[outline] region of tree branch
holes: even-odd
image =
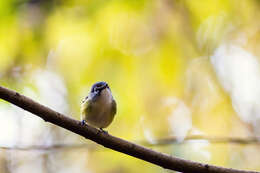
[[[122,153],[124,153],[148,162],[155,164],[164,168],[187,173],[193,172],[206,173],[256,173],[258,172],[237,170],[228,168],[219,167],[211,165],[199,163],[178,158],[146,148],[142,146],[138,145],[102,132],[99,130],[90,126],[84,126],[80,125],[80,121],[72,119],[36,102],[31,99],[16,92],[5,88],[0,86],[0,98],[1,98],[22,108],[40,117],[47,122],[49,122],[64,128],[75,133],[106,147]]]
[[[195,135],[189,135],[191,136],[187,136],[183,139],[184,140],[179,142],[177,137],[171,137],[158,139],[156,140],[152,143],[150,143],[146,141],[142,141],[141,144],[148,146],[162,146],[172,144],[180,144],[192,142],[200,142],[198,141],[205,142],[205,141],[216,144],[220,144],[227,143],[244,145],[247,144],[255,144],[259,145],[260,143],[260,137],[243,137],[245,138],[239,137],[233,137],[217,136],[213,136]]]
[[[253,144],[258,145],[260,144],[259,137],[249,137],[245,138],[233,137],[219,137],[215,136],[215,137],[199,135],[192,135],[185,137],[184,141],[178,141],[178,138],[173,136],[173,137],[157,139],[151,143],[152,142],[144,141],[135,141],[138,143],[147,146],[159,146],[174,145],[178,145],[188,143],[194,144],[192,143],[206,142],[204,141],[209,142],[213,144],[232,144],[245,145],[249,145]],[[0,149],[9,150],[31,151],[36,150],[42,150],[46,151],[55,150],[63,150],[80,149],[84,148],[89,150],[93,150],[97,149],[94,144],[81,143],[61,144],[57,143],[59,144],[54,144],[46,146],[47,145],[40,145],[18,146],[6,146],[0,145]]]
[[[6,146],[1,146],[0,149],[9,150],[27,151],[45,151],[62,150],[80,149],[84,148],[90,150],[94,150],[97,148],[94,145],[90,144],[54,144],[49,146],[43,145],[39,145],[21,146],[16,146],[12,147]]]
[[[151,143],[152,142],[144,141],[135,141],[138,143],[147,146],[159,146],[174,145],[178,145],[188,143],[194,144],[192,143],[206,142],[204,141],[209,142],[213,144],[232,144],[245,145],[249,145],[253,144],[258,145],[260,144],[259,137],[249,137],[245,138],[233,137],[219,137],[215,136],[215,137],[199,135],[192,135],[185,137],[184,141],[179,142],[177,137],[171,137],[167,138],[157,139]],[[88,150],[92,150],[96,149],[95,145],[84,143],[59,144],[58,142],[58,144],[54,144],[46,146],[47,145],[39,145],[19,146],[6,146],[0,145],[0,149],[11,150],[31,151],[34,150],[42,150],[46,151],[53,150],[66,150],[87,148]]]

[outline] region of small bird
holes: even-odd
[[[104,132],[103,128],[105,128],[109,126],[113,120],[116,113],[117,109],[116,103],[113,97],[110,89],[107,83],[105,82],[96,82],[92,87],[90,92],[87,97],[83,100],[81,107],[81,118],[83,126],[86,123],[95,127],[100,128]]]

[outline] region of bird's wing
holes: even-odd
[[[92,103],[88,97],[86,97],[83,101],[81,105],[81,120],[84,120],[86,115],[91,112],[92,107]]]
[[[113,115],[115,115],[117,111],[117,105],[114,99],[112,101],[112,111]]]

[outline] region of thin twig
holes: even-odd
[[[88,144],[54,144],[49,146],[43,145],[38,145],[20,146],[11,146],[13,147],[5,146],[1,146],[0,149],[8,150],[25,151],[45,151],[62,150],[67,150],[78,149],[82,149],[87,148],[85,149],[92,150],[96,148],[92,145]]]
[[[259,145],[260,141],[258,137],[249,137],[245,138],[233,137],[216,137],[218,136],[213,137],[200,135],[190,135],[192,136],[187,136],[184,140],[180,141],[179,141],[177,137],[173,137],[158,139],[152,142],[144,141],[135,141],[138,143],[147,146],[158,146],[177,145],[187,143],[191,143],[192,144],[202,142],[208,142],[214,144],[235,144],[242,145],[255,144]],[[70,144],[56,144],[45,146],[47,145],[38,145],[18,146],[0,146],[0,149],[11,150],[20,150],[24,151],[39,150],[46,150],[44,151],[53,150],[60,150],[81,149],[91,149],[91,150],[95,149],[92,144],[80,143],[82,144],[72,143]]]
[[[222,144],[224,143],[244,145],[245,144],[260,144],[260,138],[258,137],[243,137],[245,138],[239,137],[229,137],[213,136],[195,135],[191,135],[186,137],[181,141],[179,141],[177,137],[170,137],[166,138],[158,139],[152,142],[142,141],[141,144],[149,146],[161,146],[173,144],[193,143],[202,142],[207,142],[217,144]]]
[[[122,153],[128,154],[129,155],[151,163],[155,164],[164,168],[187,173],[193,172],[206,173],[252,173],[255,171],[246,171],[227,168],[210,165],[186,160],[171,156],[167,154],[161,153],[150,149],[127,141],[113,136],[90,126],[82,126],[80,121],[71,118],[55,111],[34,101],[31,99],[16,92],[0,86],[0,98],[1,98],[22,108],[40,117],[47,122],[49,122],[73,132],[106,147]]]

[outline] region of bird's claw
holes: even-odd
[[[87,123],[86,122],[85,120],[82,120],[80,124],[83,126]]]
[[[99,128],[101,132],[106,133],[104,134],[108,134],[108,131],[104,130],[103,128]]]

